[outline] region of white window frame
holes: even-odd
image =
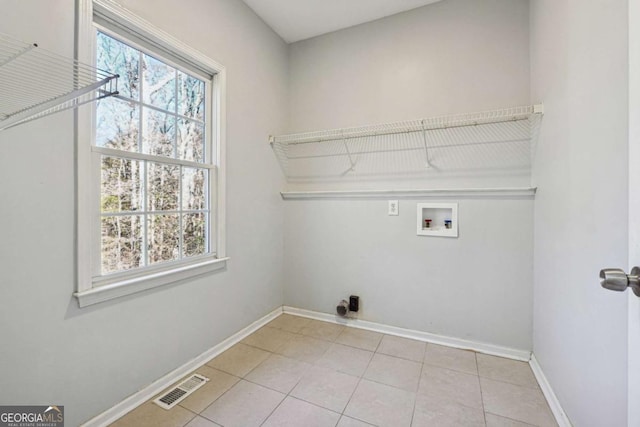
[[[226,267],[226,210],[225,150],[226,98],[226,72],[225,67],[144,20],[121,6],[109,0],[77,0],[76,54],[79,61],[95,64],[96,42],[96,31],[106,29],[94,23],[96,15],[102,20],[116,23],[128,33],[163,51],[180,58],[213,76],[212,89],[205,111],[211,124],[214,152],[210,153],[212,167],[208,167],[210,176],[210,246],[215,247],[215,253],[178,261],[158,264],[103,276],[95,274],[100,256],[100,245],[96,243],[98,237],[100,216],[95,171],[99,166],[93,145],[95,130],[95,103],[79,107],[76,111],[76,177],[77,239],[76,246],[77,290],[73,295],[78,299],[79,307],[83,307],[209,273]]]

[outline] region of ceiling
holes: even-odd
[[[436,2],[441,0],[242,0],[277,33],[288,43],[294,42],[385,17]]]

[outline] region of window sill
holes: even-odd
[[[74,293],[80,308],[151,289],[218,270],[225,269],[228,257],[203,261],[198,263],[184,266],[139,277],[125,279],[105,285],[92,288],[88,290]]]

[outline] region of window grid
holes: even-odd
[[[117,98],[137,106],[138,124],[137,139],[136,143],[139,153],[158,158],[157,160],[136,159],[127,155],[128,150],[119,150],[117,157],[127,160],[140,162],[142,166],[142,175],[139,182],[142,201],[141,211],[100,212],[101,220],[108,217],[126,216],[131,218],[136,217],[141,218],[140,230],[142,237],[139,266],[106,272],[103,258],[101,265],[102,275],[116,274],[161,263],[178,261],[185,258],[184,222],[189,214],[201,214],[204,225],[203,252],[192,256],[207,254],[210,250],[211,201],[209,195],[212,176],[212,169],[206,161],[208,155],[206,142],[208,129],[204,120],[179,114],[179,95],[180,73],[200,82],[205,90],[202,101],[203,117],[206,117],[206,101],[208,84],[200,79],[190,75],[150,55],[145,55],[172,68],[174,93],[172,109],[166,109],[144,102],[146,86],[143,68],[145,53],[139,49],[131,48],[137,50],[138,62],[138,81],[137,100],[120,94]],[[203,191],[204,203],[203,209],[184,209],[183,201],[184,183],[184,166],[171,161],[179,159],[178,141],[179,135],[178,129],[180,120],[187,120],[202,126],[201,157],[192,161],[199,166],[186,166],[204,173]],[[152,210],[151,201],[150,163],[154,162],[161,168],[165,165],[175,165],[178,169],[178,193],[176,210]],[[177,258],[152,262],[149,246],[155,243],[149,241],[153,220],[166,221],[169,215],[177,216],[178,232],[178,251]],[[172,157],[153,154],[152,150],[145,154],[145,127],[151,124],[144,121],[147,111],[157,111],[173,122]],[[104,36],[130,47],[129,45],[103,32]],[[104,153],[102,157],[115,157]]]

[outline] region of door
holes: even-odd
[[[629,267],[640,266],[640,24],[640,0],[629,0],[629,160]],[[628,316],[628,426],[640,426],[640,298],[632,292],[628,292],[629,305]]]
[[[631,288],[624,297],[628,298],[628,322],[627,326],[628,336],[628,401],[628,426],[640,426],[640,267],[640,220],[640,24],[640,0],[629,0],[629,169],[628,205],[629,213],[629,238],[628,245],[630,276],[623,275],[620,270],[603,270],[600,275],[602,286],[609,289],[621,291]]]

